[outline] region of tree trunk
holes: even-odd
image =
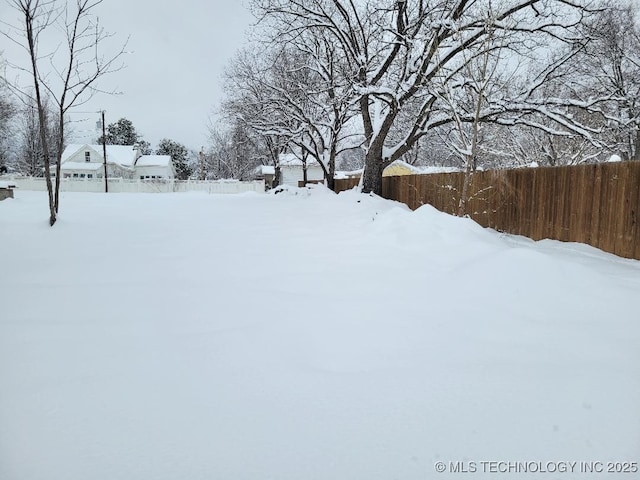
[[[274,178],[272,184],[272,188],[275,188],[281,184],[281,169],[279,165],[274,166]]]
[[[42,144],[47,189],[48,193],[50,216],[49,223],[51,227],[56,223],[56,210],[54,200],[50,171],[50,156],[46,128],[45,109],[41,93],[37,64],[36,39],[33,29],[34,24],[33,13],[30,9],[24,9],[25,18],[25,22],[30,58],[38,111],[39,129],[40,137]]]
[[[464,174],[463,184],[462,191],[460,196],[458,210],[457,215],[461,217],[467,215],[467,206],[469,195],[470,186],[472,182],[473,178],[473,174],[475,170],[475,164],[476,160],[468,158],[466,160],[466,166]]]
[[[635,134],[635,137],[633,143],[634,150],[632,160],[636,161],[640,159],[640,129],[638,129]]]
[[[54,225],[57,219],[53,191],[53,185],[51,180],[50,171],[49,156],[48,152],[44,154],[45,168],[45,172],[49,203],[50,218],[49,221],[50,226]]]
[[[62,110],[61,109],[59,122],[60,122],[59,128],[60,128],[58,141],[57,142],[56,162],[54,195],[55,211],[57,215],[59,211],[59,203],[60,199],[59,195],[61,178],[61,157],[63,152],[64,144],[64,119]]]
[[[335,191],[335,162],[337,153],[336,152],[337,147],[336,146],[336,142],[332,141],[330,149],[329,156],[327,182],[327,186],[331,191]]]
[[[303,179],[303,186],[306,186],[308,182],[307,163],[306,157],[305,159],[304,157],[302,161]]]
[[[335,175],[330,173],[327,178],[327,188],[334,192],[335,189]]]
[[[380,150],[371,148],[367,153],[365,157],[365,163],[363,183],[363,193],[372,193],[382,196],[382,175],[384,168]]]

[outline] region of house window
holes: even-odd
[[[93,177],[93,174],[87,174],[87,178],[90,179],[94,178]]]
[[[144,176],[141,175],[140,178],[140,180],[144,180]]]
[[[71,174],[65,173],[63,177],[65,178],[69,178],[72,176],[70,175]]]
[[[85,153],[85,160],[86,162],[90,162],[91,158],[90,153],[91,152],[87,151]]]
[[[85,174],[80,174],[80,178],[85,178]]]
[[[76,173],[74,173],[73,176],[73,178],[78,178],[78,174]]]

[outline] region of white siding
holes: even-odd
[[[281,166],[281,184],[298,187],[298,182],[303,180],[303,173],[302,166],[297,165],[295,166]],[[324,176],[323,169],[319,166],[315,165],[307,168],[307,180],[323,180]]]
[[[73,155],[66,159],[63,163],[71,162],[72,163],[79,163],[83,164],[88,162],[86,162],[86,152],[90,152],[89,153],[90,163],[95,164],[95,163],[102,164],[103,160],[102,152],[98,152],[91,148],[85,148],[80,150]]]
[[[168,166],[136,166],[135,170],[137,179],[140,179],[141,176],[146,176],[150,177],[154,176],[157,177],[161,177],[165,179],[169,179],[173,178],[173,174],[171,168]]]

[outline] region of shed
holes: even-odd
[[[280,185],[287,185],[297,187],[299,182],[303,180],[303,161],[294,154],[281,154],[279,159],[281,174]],[[321,181],[324,180],[324,171],[320,165],[313,159],[309,159],[306,164],[307,176],[307,180],[311,182]]]
[[[13,189],[15,188],[15,184],[10,183],[6,182],[0,182],[0,201],[4,200],[8,198],[14,198]]]

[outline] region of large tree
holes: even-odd
[[[26,52],[28,66],[13,65],[30,74],[33,96],[37,109],[49,203],[49,223],[52,227],[56,221],[60,203],[60,183],[61,155],[65,142],[65,118],[70,109],[87,101],[97,90],[97,82],[106,74],[119,70],[123,66],[118,60],[124,52],[124,46],[112,55],[106,55],[101,51],[104,41],[111,37],[103,29],[94,13],[104,0],[75,0],[62,2],[57,0],[7,0],[18,15],[16,23],[10,26],[10,31],[3,32],[5,37],[19,46]],[[51,145],[47,135],[45,114],[46,110],[45,92],[55,106],[59,130],[55,145]],[[50,164],[52,157],[55,161],[55,185],[52,181]],[[53,46],[47,51],[48,45]]]
[[[575,122],[565,108],[568,104],[590,109],[596,100],[576,99],[557,99],[541,104],[539,92],[556,69],[580,49],[578,27],[584,19],[586,1],[562,0],[514,0],[506,3],[489,0],[443,0],[436,3],[417,0],[392,0],[356,2],[349,0],[254,0],[253,4],[258,15],[282,36],[292,38],[303,33],[318,37],[329,36],[341,60],[341,66],[354,81],[353,101],[358,105],[365,138],[366,157],[363,190],[380,193],[382,172],[387,165],[406,154],[428,131],[455,120],[442,108],[443,89],[464,85],[464,69],[480,54],[488,36],[497,30],[508,38],[510,54],[501,58],[504,63],[528,62],[535,81],[526,88],[515,91],[483,107],[477,118],[484,122],[491,120],[513,125],[528,123],[527,115],[546,114],[549,123],[556,124],[558,131],[566,129],[590,133]],[[567,55],[548,61],[548,51],[565,45],[573,47]],[[463,117],[462,122],[473,121],[473,117]]]
[[[624,159],[640,159],[640,32],[637,3],[633,3],[627,0],[604,0],[601,5],[601,10],[582,26],[584,35],[592,39],[571,65],[571,77],[582,79],[581,86],[588,94],[595,96],[610,91],[613,95],[602,115],[596,120],[604,133],[600,138],[608,154],[617,153]]]
[[[240,145],[237,150],[230,142],[234,132],[243,131],[243,135],[256,148],[260,143],[265,154],[260,156],[263,164],[273,166],[275,170],[274,187],[280,182],[280,156],[289,145],[292,129],[281,112],[273,107],[272,97],[268,87],[272,80],[273,69],[272,54],[269,49],[251,50],[246,49],[238,52],[227,67],[224,77],[224,83],[226,95],[220,110],[220,117],[226,121],[227,126],[221,126],[221,122],[215,122],[210,129],[210,140],[214,158],[221,167],[216,175],[223,178],[235,178],[247,169],[253,168],[256,155],[242,154]],[[250,165],[240,165],[244,161],[248,161]]]
[[[517,87],[523,90],[535,85],[536,96],[532,98],[541,106],[554,102],[553,110],[532,112],[518,124],[492,125],[485,127],[485,144],[480,158],[484,166],[508,166],[532,164],[555,166],[605,161],[614,153],[625,159],[638,159],[640,151],[640,102],[640,32],[638,28],[638,12],[631,2],[605,0],[597,4],[598,8],[580,24],[577,32],[581,47],[577,51],[572,44],[557,50],[554,55],[568,59],[545,77],[543,85],[531,71]],[[549,112],[561,110],[565,118],[571,118],[574,128],[580,124],[582,131],[562,125],[549,118]]]
[[[282,35],[277,29],[264,31],[261,43],[256,44],[252,49],[240,52],[230,65],[226,76],[227,98],[223,105],[223,111],[231,123],[240,121],[267,140],[268,144],[278,148],[278,156],[288,147],[299,152],[300,157],[314,159],[322,168],[330,188],[333,187],[336,159],[343,150],[354,147],[357,142],[347,125],[350,119],[357,113],[351,101],[352,79],[340,66],[340,56],[331,38],[318,36],[321,32],[301,32],[293,37]],[[278,171],[278,159],[274,158],[274,165]]]

